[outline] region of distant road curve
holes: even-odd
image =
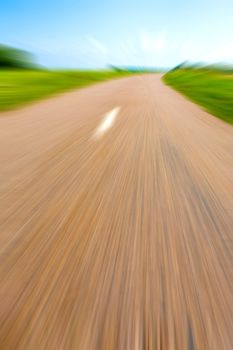
[[[232,243],[233,221],[233,128],[205,112],[162,83],[159,75],[144,75],[126,78],[104,83],[50,99],[16,111],[1,114],[0,119],[0,233],[0,349],[7,350],[63,349],[88,350],[233,350],[233,247]]]

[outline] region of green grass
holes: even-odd
[[[203,107],[209,112],[214,115],[231,124],[233,124],[233,75],[232,71],[223,70],[219,69],[203,68],[194,69],[190,68],[181,68],[176,70],[168,72],[163,78],[165,83],[169,85]]]
[[[42,99],[55,94],[77,88],[83,87],[98,82],[125,76],[131,74],[128,72],[102,71],[60,71],[26,70],[0,70],[0,111],[4,111],[16,108],[30,102]]]

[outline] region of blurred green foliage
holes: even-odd
[[[30,102],[53,95],[57,93],[62,92],[76,88],[83,87],[98,82],[125,76],[129,75],[130,73],[126,71],[117,72],[115,71],[79,71],[65,70],[61,71],[31,70],[21,70],[23,69],[16,70],[2,69],[0,72],[0,111],[9,110]]]
[[[11,68],[24,69],[31,69],[36,67],[34,60],[33,55],[25,51],[7,46],[3,45],[0,45],[0,69],[4,69],[8,68],[13,69]]]
[[[194,66],[192,67],[185,67],[182,65],[164,75],[163,80],[169,85],[203,107],[209,112],[229,123],[233,124],[233,73],[232,68],[228,67],[215,66],[203,67]]]

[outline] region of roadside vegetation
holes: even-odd
[[[34,60],[34,56],[30,53],[26,51],[20,49],[14,48],[4,45],[0,45],[0,69],[33,69],[38,68]]]
[[[34,101],[54,95],[60,92],[64,92],[76,88],[87,86],[98,82],[125,76],[133,73],[129,71],[130,70],[114,67],[110,69],[101,71],[69,70],[50,70],[40,67],[35,61],[34,56],[30,53],[23,50],[3,45],[0,45],[0,111],[10,110],[30,102]]]
[[[199,104],[212,114],[233,125],[233,72],[232,68],[213,66],[206,67],[190,66],[182,65],[182,64],[165,74],[163,78],[164,82],[183,94],[193,101]]]
[[[24,69],[0,69],[0,111],[10,110],[30,102],[42,99],[56,94],[60,92],[64,92],[75,88],[79,88],[93,84],[98,82],[125,76],[131,73],[124,71],[119,72],[115,71],[79,71],[77,70],[73,71],[69,70],[65,71],[34,70]]]

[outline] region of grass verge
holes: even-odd
[[[203,107],[209,112],[214,115],[231,124],[233,124],[233,75],[232,71],[218,69],[204,68],[179,68],[181,69],[176,69],[165,74],[163,78],[164,82],[172,87]]]
[[[94,83],[107,80],[121,77],[129,75],[131,73],[124,71],[119,72],[111,71],[60,71],[26,70],[0,70],[0,111],[10,110],[30,102],[42,99],[43,98],[76,88],[87,86]]]

